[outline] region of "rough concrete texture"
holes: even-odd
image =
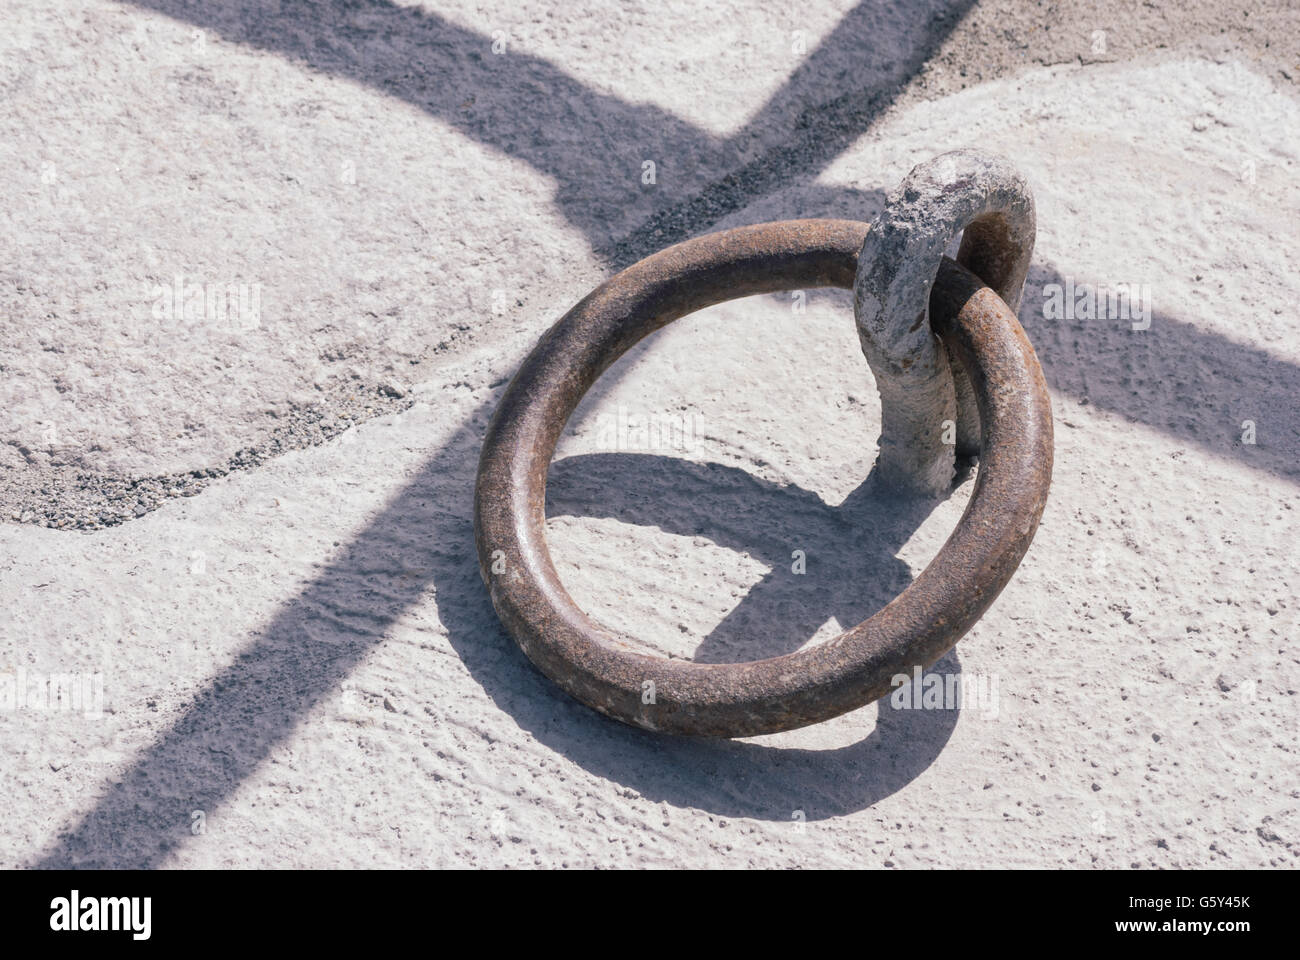
[[[768,12],[737,1],[670,9],[332,3],[18,3],[5,6],[0,150],[8,169],[3,277],[4,509],[32,517],[0,526],[0,677],[102,676],[102,711],[41,710],[31,701],[0,712],[3,863],[189,866],[480,865],[1295,866],[1297,852],[1297,518],[1300,478],[1300,283],[1286,254],[1296,218],[1295,14],[1283,4],[1248,5],[982,4],[902,14],[886,3]],[[1020,316],[1042,359],[1057,416],[1054,488],[1034,546],[1002,597],[935,675],[964,677],[985,695],[959,709],[905,709],[885,701],[826,724],[757,740],[705,743],[662,738],[617,725],[568,700],[532,670],[498,626],[477,573],[470,519],[478,440],[503,382],[543,330],[612,267],[691,232],[787,216],[870,216],[917,159],[969,144],[1006,153],[1029,176],[1038,205],[1039,238]],[[723,306],[675,323],[619,363],[583,404],[551,470],[551,549],[570,592],[593,616],[663,652],[717,661],[772,655],[835,632],[885,604],[936,551],[963,508],[970,480],[927,515],[903,515],[856,491],[874,458],[880,413],[845,295],[795,293]],[[168,316],[158,290],[178,274],[200,284],[261,283],[261,324],[250,330]],[[1055,311],[1055,290],[1132,284],[1115,309]],[[1096,28],[1108,31],[1105,57],[1090,54]]]

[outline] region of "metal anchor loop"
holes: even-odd
[[[888,193],[884,210],[872,223],[860,253],[854,285],[856,323],[862,348],[873,372],[881,398],[882,420],[878,474],[885,487],[925,495],[943,494],[951,488],[956,456],[972,456],[979,450],[979,422],[974,394],[962,368],[951,364],[929,315],[930,294],[946,247],[964,229],[958,262],[973,272],[1016,313],[1032,254],[1036,228],[1034,203],[1027,181],[1006,158],[972,149],[948,152],[916,166],[898,187]]]

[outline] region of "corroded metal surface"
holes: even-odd
[[[930,297],[932,322],[953,357],[968,373],[982,426],[979,471],[972,496],[954,532],[930,564],[899,597],[864,622],[822,644],[775,658],[735,664],[708,664],[655,657],[588,617],[572,600],[557,576],[545,542],[545,484],[551,456],[568,417],[600,374],[641,338],[687,313],[736,297],[813,286],[852,287],[867,225],[853,221],[806,220],[769,223],[712,234],[670,247],[617,274],[576,305],[546,333],[508,386],[486,434],[476,485],[475,528],[481,572],[502,622],[532,662],[570,695],[608,715],[646,729],[699,736],[738,737],[777,732],[825,720],[888,694],[893,677],[933,664],[974,624],[1006,584],[1029,546],[1046,500],[1052,465],[1052,416],[1039,364],[1015,316],[999,296],[968,270],[944,258]]]
[[[916,166],[898,187],[887,194],[885,206],[865,238],[855,282],[855,314],[861,345],[872,369],[881,398],[882,426],[877,474],[886,487],[937,495],[950,488],[957,456],[972,456],[978,449],[978,424],[973,397],[960,368],[952,367],[926,316],[930,292],[944,251],[958,233],[964,231],[957,259],[997,292],[1016,313],[1033,249],[1036,227],[1034,203],[1026,180],[1004,157],[968,149],[943,154]]]

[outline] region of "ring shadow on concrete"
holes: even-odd
[[[210,681],[173,727],[139,757],[121,780],[111,784],[94,809],[35,859],[38,867],[146,868],[159,866],[172,849],[187,840],[192,809],[216,810],[312,707],[331,694],[408,608],[421,601],[430,586],[450,643],[490,699],[537,740],[598,776],[630,787],[649,799],[728,816],[788,821],[797,808],[811,821],[860,810],[905,786],[931,763],[951,736],[958,711],[896,711],[882,705],[874,732],[856,744],[837,750],[780,749],[751,741],[702,741],[651,734],[610,720],[569,698],[536,671],[501,628],[478,573],[472,526],[472,490],[482,432],[492,405],[486,402],[430,459],[422,470],[304,592],[285,605],[239,657]],[[750,481],[737,471],[724,476],[734,490],[763,493],[771,510],[812,508],[807,493]],[[712,481],[709,470],[695,476],[691,466],[631,463],[616,457],[597,466],[608,475],[637,470],[673,481],[689,475],[698,486]],[[724,534],[741,542],[761,543],[765,534],[742,520]],[[797,638],[803,622],[780,624],[780,612],[765,609],[783,643]],[[434,479],[444,481],[456,477],[457,500],[437,502],[430,493]],[[634,517],[654,505],[644,499],[614,501],[614,509],[605,511]],[[566,502],[572,510],[586,497],[581,485],[567,484]],[[694,515],[657,518],[670,525],[695,528],[701,519]],[[935,668],[951,674],[961,669],[952,654]],[[365,616],[337,617],[339,608],[358,608]],[[841,540],[840,556],[850,551],[852,538]],[[864,601],[838,598],[844,610]]]
[[[912,580],[911,569],[895,556],[935,505],[932,501],[874,495],[872,474],[839,505],[829,505],[815,492],[765,481],[737,468],[649,454],[603,453],[567,457],[552,464],[548,482],[548,516],[600,517],[659,529],[672,534],[704,537],[716,545],[746,553],[771,569],[700,643],[691,658],[698,662],[721,663],[760,659],[790,653],[804,645],[831,616],[845,629],[864,621],[904,590]],[[796,575],[791,568],[791,547],[804,547],[806,572]],[[709,590],[708,584],[698,584],[690,592]]]

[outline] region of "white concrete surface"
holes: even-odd
[[[267,409],[288,410],[320,385],[326,414],[348,401],[336,383],[402,380],[400,401],[336,436],[216,477],[130,522],[81,533],[16,522],[0,526],[0,677],[101,676],[102,710],[1,709],[0,864],[131,866],[1294,866],[1297,853],[1297,536],[1300,532],[1300,282],[1285,255],[1296,221],[1297,101],[1249,63],[1183,59],[1038,68],[937,99],[899,101],[831,158],[715,221],[721,227],[790,216],[868,216],[916,159],[965,144],[1005,151],[1035,185],[1041,235],[1020,315],[1046,370],[1057,420],[1054,490],[1035,543],[1004,595],[937,671],[996,684],[997,699],[958,710],[903,710],[884,703],[802,731],[736,743],[669,740],[619,726],[568,700],[530,667],[498,625],[477,574],[469,515],[479,437],[504,382],[545,327],[609,271],[606,253],[665,201],[641,199],[610,220],[626,189],[587,174],[579,141],[517,149],[506,115],[472,128],[354,76],[328,75],[223,24],[202,64],[187,62],[185,21],[102,2],[65,18],[82,48],[25,37],[29,71],[11,71],[3,124],[49,144],[51,162],[4,137],[14,190],[4,269],[6,427],[12,477],[130,476],[194,470],[268,435]],[[970,481],[927,516],[900,516],[853,493],[873,462],[880,415],[845,293],[743,300],[679,321],[620,362],[580,411],[552,467],[551,546],[567,585],[592,614],[664,653],[718,660],[770,655],[823,639],[886,603],[935,552],[961,512]],[[706,158],[768,104],[790,66],[776,65],[729,98],[694,89],[641,51],[618,70],[628,37],[604,38],[600,64],[578,57],[579,41],[538,31],[535,71],[566,85],[573,114],[676,136],[664,156]],[[140,289],[176,270],[264,282],[264,323],[255,331],[163,330]],[[1044,319],[1045,287],[1068,283],[1147,285],[1151,319]],[[669,450],[617,439],[619,413],[660,425],[690,423],[688,442]],[[715,177],[699,170],[677,185],[667,163],[657,185],[683,201]],[[410,50],[415,65],[469,35],[432,32]],[[491,20],[466,9],[444,19],[490,44]],[[794,549],[807,551],[807,575],[786,575]],[[356,184],[338,182],[338,164],[354,155]],[[361,47],[316,55],[365,61]],[[647,14],[645,46],[665,27]]]

